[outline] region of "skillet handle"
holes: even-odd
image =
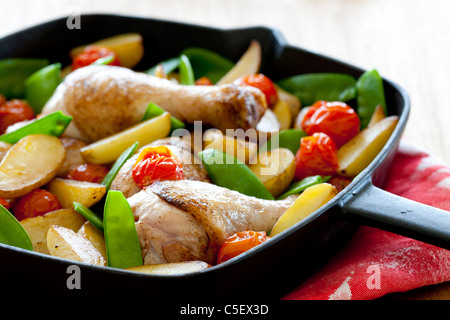
[[[362,224],[379,228],[444,248],[450,250],[450,212],[410,200],[393,194],[374,186],[371,180],[367,179],[360,187],[356,188],[343,197],[339,204],[344,214]]]

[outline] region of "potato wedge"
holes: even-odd
[[[203,270],[212,266],[203,261],[184,261],[186,262],[171,263],[152,265],[144,265],[133,267],[126,268],[126,270],[144,273],[149,274],[164,274],[168,275],[175,274],[183,274],[190,273]]]
[[[277,85],[275,83],[275,88],[277,92],[278,96],[278,98],[286,102],[289,107],[289,109],[291,113],[291,118],[294,119],[296,118],[302,106],[300,99],[294,95],[286,91]]]
[[[293,180],[295,173],[295,156],[289,149],[283,148],[279,148],[271,150],[265,151],[258,154],[257,163],[248,165],[250,168],[274,197],[277,197],[282,194]]]
[[[68,228],[52,225],[49,229],[47,236],[47,244],[50,255],[66,259],[92,264],[103,266],[106,266],[106,260],[98,250],[93,246],[91,242],[81,235]]]
[[[56,225],[68,228],[75,231],[79,230],[82,225],[86,222],[85,218],[73,209],[62,209],[60,210],[53,211],[44,215],[25,219],[20,221],[30,237],[33,245],[34,251],[42,253],[49,254],[47,246],[47,234],[51,225]]]
[[[374,126],[373,125],[386,117],[385,113],[382,106],[380,105],[378,105],[375,109],[370,120],[368,124],[368,127]]]
[[[225,152],[237,158],[244,163],[248,163],[256,154],[258,150],[258,146],[256,142],[251,141],[247,141],[238,137],[227,136],[217,129],[208,129],[204,134],[204,149],[213,148],[218,150],[222,152]]]
[[[106,257],[106,248],[103,231],[101,231],[90,222],[86,221],[77,232],[77,233],[81,235],[90,241],[95,248],[104,256],[102,257]]]
[[[117,35],[99,40],[89,44],[83,45],[73,48],[70,52],[70,56],[73,58],[83,50],[86,46],[90,45],[94,45],[103,46],[108,48],[116,53],[120,62],[121,66],[128,68],[132,68],[136,66],[142,58],[144,54],[143,38],[140,34],[136,33],[126,33]]]
[[[231,70],[220,79],[217,83],[218,85],[227,84],[231,83],[240,78],[247,75],[256,74],[259,70],[261,63],[262,56],[261,47],[258,41],[253,40],[246,51],[241,57]]]
[[[89,208],[102,199],[106,192],[106,187],[102,184],[83,181],[79,181],[67,179],[59,178],[55,178],[49,183],[47,187],[49,191],[55,195],[58,199],[60,203],[63,208],[73,208],[73,202],[75,201]]]
[[[0,142],[0,161],[4,158],[9,150],[12,146],[11,144],[1,141]]]
[[[268,140],[269,140],[271,136],[272,136],[280,131],[280,124],[277,118],[277,117],[273,111],[269,109],[267,109],[256,126],[256,131],[258,132],[258,136],[259,138],[264,137]]]
[[[11,147],[5,157],[0,164],[0,197],[9,198],[16,198],[24,195],[34,189],[42,186],[48,182],[54,177],[61,166],[65,158],[65,149],[59,138],[53,136],[41,134],[33,134],[23,138]]]
[[[285,100],[279,99],[272,110],[277,118],[278,121],[280,125],[280,130],[283,130],[291,128],[292,122],[292,117],[290,109],[288,104]]]
[[[283,214],[277,221],[270,233],[271,238],[279,234],[305,218],[317,210],[331,200],[337,193],[337,189],[329,183],[321,183],[307,188],[299,195],[295,201]]]
[[[302,123],[305,116],[308,111],[309,111],[310,107],[303,107],[297,115],[297,116],[294,121],[293,128],[298,129],[299,129],[303,130]]]
[[[360,131],[358,134],[345,144],[339,148],[337,155],[339,164],[338,173],[344,176],[350,177],[354,177],[367,167],[382,149],[388,140],[395,128],[399,120],[397,116],[389,116]]]
[[[106,164],[114,162],[125,150],[136,142],[139,142],[139,145],[145,145],[158,139],[166,137],[170,133],[171,126],[170,113],[165,112],[159,116],[150,119],[135,125],[123,131],[90,144],[80,150],[81,153],[86,162],[97,164]]]

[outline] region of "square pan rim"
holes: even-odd
[[[275,245],[284,238],[288,237],[293,233],[298,232],[307,224],[338,204],[345,195],[360,184],[363,180],[370,179],[373,172],[383,161],[391,150],[400,139],[402,133],[406,125],[410,110],[410,101],[409,96],[401,86],[394,82],[382,76],[383,81],[394,89],[401,96],[404,101],[402,112],[399,116],[399,123],[383,148],[376,157],[351,183],[344,191],[340,193],[325,205],[303,220],[286,230],[278,236],[271,239],[267,245]],[[136,15],[101,13],[92,12],[80,15],[82,17],[93,18],[97,17],[104,18],[135,20],[139,20],[144,22],[161,23],[179,27],[189,27],[225,33],[263,30],[271,34],[276,42],[273,46],[277,45],[283,50],[288,49],[300,51],[310,54],[320,59],[325,60],[354,70],[362,74],[365,70],[359,67],[324,54],[287,43],[281,32],[276,28],[260,25],[232,28],[225,28],[172,20],[155,18]],[[88,268],[110,273],[125,274],[132,276],[146,278],[181,278],[194,277],[200,274],[213,272],[218,269],[229,268],[244,261],[250,256],[264,250],[266,245],[256,247],[251,249],[247,252],[224,263],[202,270],[190,273],[171,275],[149,274],[104,266],[100,266],[64,259],[33,251],[30,251],[5,244],[0,243],[0,248],[20,252],[26,255],[35,255],[43,259],[47,259],[64,264],[76,264]],[[28,31],[44,27],[67,19],[71,16],[61,16],[56,18],[36,24],[3,36],[0,39],[0,43],[13,38]]]

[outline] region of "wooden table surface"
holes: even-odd
[[[114,0],[42,0],[38,1],[20,0],[0,0],[0,37],[7,34],[47,20],[79,13],[115,13],[173,20],[211,26],[227,28],[262,25],[279,29],[288,43],[339,59],[365,69],[376,68],[382,76],[399,84],[410,94],[412,109],[404,137],[427,149],[450,164],[450,55],[450,0],[284,0],[188,0]],[[392,298],[431,299],[450,299],[450,284],[443,284],[403,294],[393,295]]]

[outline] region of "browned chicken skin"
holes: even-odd
[[[224,130],[241,128],[245,130],[255,127],[267,108],[265,97],[260,90],[250,87],[240,87],[232,85],[212,86],[188,86],[176,84],[171,81],[136,72],[126,68],[110,66],[88,66],[76,70],[67,76],[63,82],[57,89],[42,111],[43,115],[60,110],[74,118],[66,131],[66,135],[92,142],[121,131],[141,121],[143,115],[150,101],[155,103],[167,111],[173,116],[186,123],[201,121],[204,126],[209,126]]]
[[[264,200],[249,196],[206,182],[190,180],[180,180],[176,181],[157,181],[128,199],[135,218],[137,231],[140,239],[145,264],[152,264],[190,260],[201,260],[214,264],[219,248],[226,238],[237,232],[246,230],[269,231],[281,215],[294,201],[296,197],[290,197],[283,200]]]

